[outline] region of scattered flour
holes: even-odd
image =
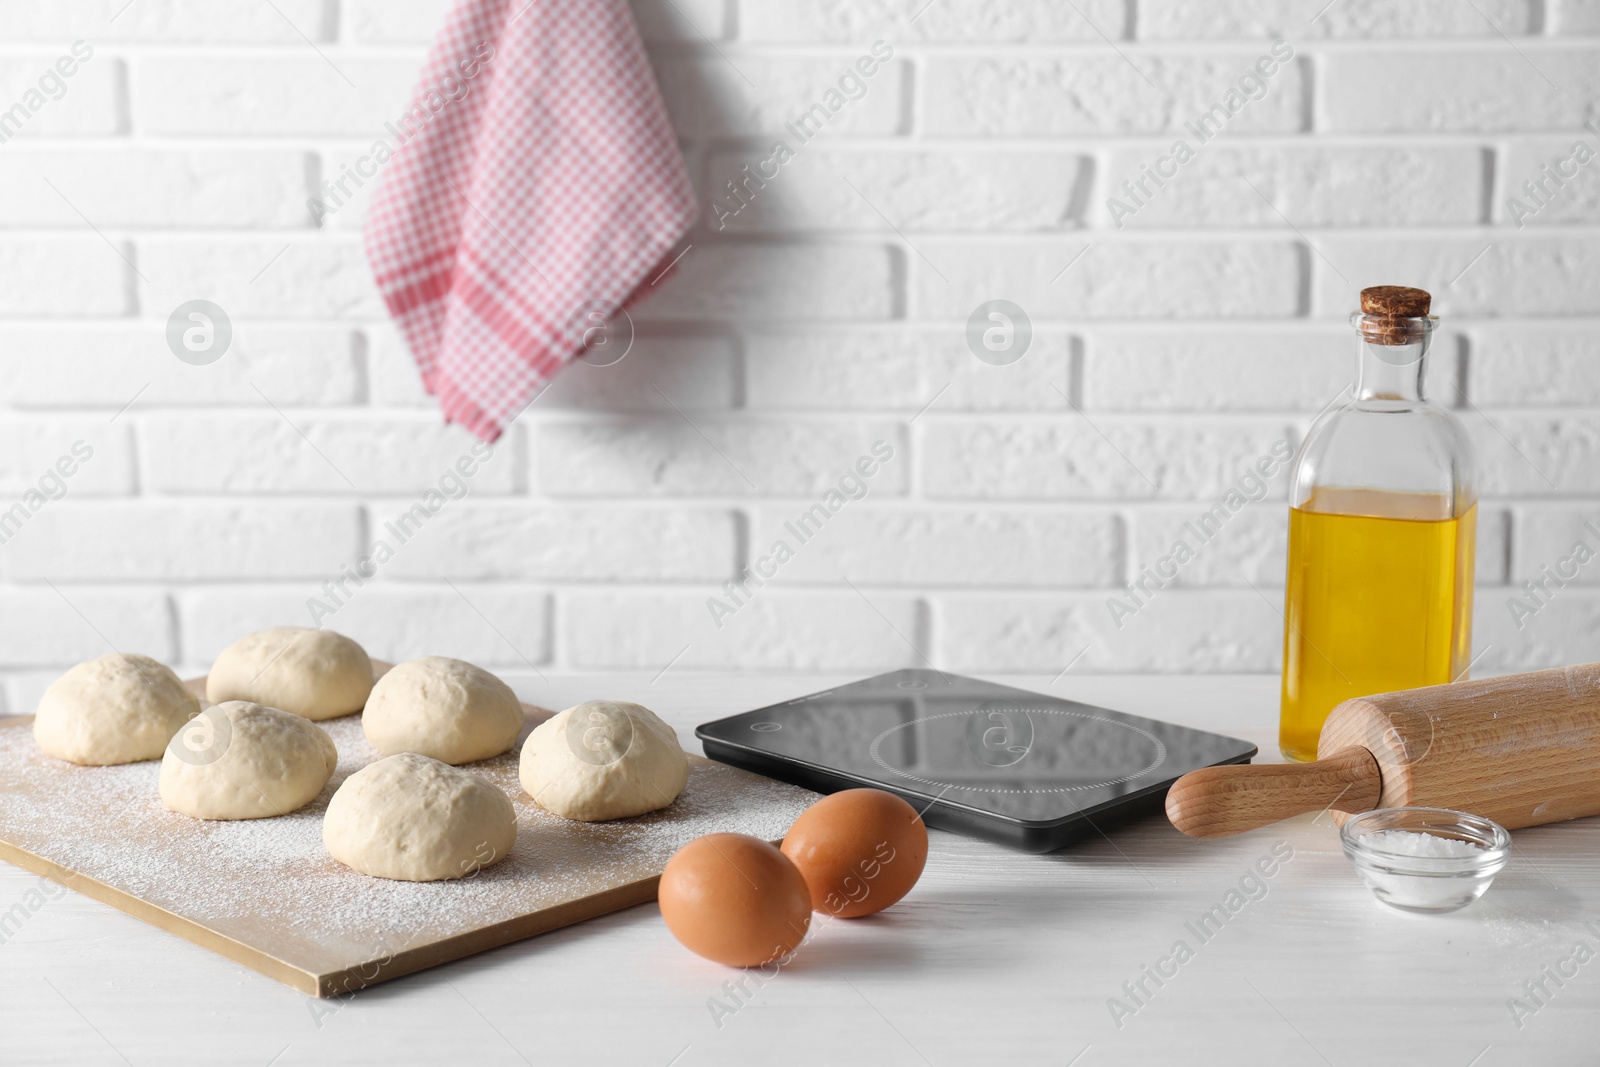
[[[684,794],[667,810],[611,823],[587,824],[564,820],[535,806],[518,785],[516,751],[471,766],[511,795],[519,818],[518,842],[507,860],[465,879],[427,883],[393,881],[363,875],[330,859],[321,841],[322,818],[330,797],[348,775],[381,757],[363,736],[359,715],[321,723],[339,748],[339,765],[328,785],[309,806],[282,818],[208,823],[164,810],[157,792],[159,762],[82,768],[43,755],[26,725],[0,724],[0,839],[308,970],[326,971],[381,958],[398,951],[511,920],[659,874],[669,857],[688,840],[712,832],[739,832],[769,840],[781,837],[816,794],[695,757]]]

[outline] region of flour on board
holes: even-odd
[[[516,751],[471,766],[511,795],[520,821],[518,841],[509,858],[470,877],[427,884],[371,878],[331,860],[322,843],[322,818],[330,796],[351,773],[381,757],[363,735],[358,715],[322,723],[339,750],[339,764],[329,784],[310,805],[285,817],[209,823],[166,811],[157,794],[159,761],[108,767],[78,767],[43,755],[24,726],[0,727],[0,839],[228,935],[235,922],[246,932],[268,931],[279,944],[376,956],[499,923],[656,875],[679,846],[708,832],[738,832],[770,840],[780,838],[816,794],[694,758],[685,793],[668,809],[636,818],[594,824],[566,821],[535,806],[518,784]]]

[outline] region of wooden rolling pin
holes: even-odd
[[[1600,814],[1600,662],[1583,665],[1430,687],[1347,700],[1331,712],[1320,735],[1317,761],[1303,764],[1218,766],[1191,772],[1173,784],[1165,804],[1173,826],[1192,837],[1219,837],[1238,833],[1307,812],[1332,811],[1336,820],[1374,808],[1414,805],[1448,807],[1487,817],[1511,829]]]

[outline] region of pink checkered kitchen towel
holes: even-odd
[[[380,291],[419,365],[424,386],[440,400],[446,418],[493,442],[547,380],[579,353],[596,308],[609,312],[625,306],[672,264],[672,251],[696,214],[687,171],[626,0],[456,0],[427,60],[412,106],[388,131],[400,144],[381,177],[365,225],[365,247]]]

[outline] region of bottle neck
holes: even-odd
[[[1423,379],[1431,337],[1425,332],[1417,339],[1404,345],[1379,344],[1364,338],[1359,343],[1360,359],[1356,398],[1363,401],[1419,402],[1425,401]]]

